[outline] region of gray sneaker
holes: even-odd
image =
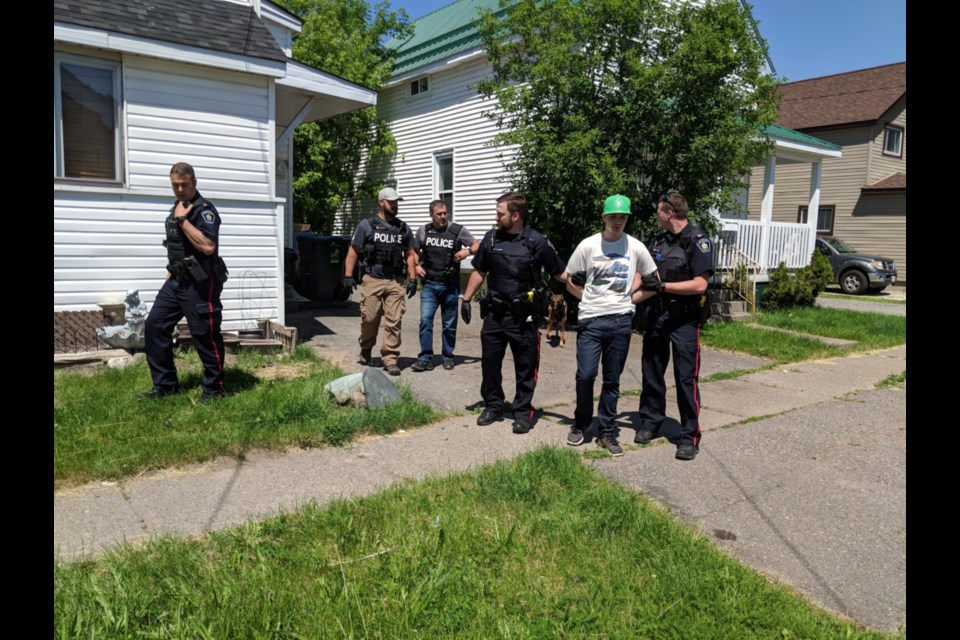
[[[606,449],[612,456],[617,457],[625,455],[622,449],[614,436],[602,436],[597,441],[599,446]]]
[[[412,370],[416,372],[430,371],[434,369],[434,365],[432,360],[418,359],[411,367]]]
[[[454,363],[453,359],[449,358],[445,358],[442,362],[442,366],[444,370],[454,370]]]
[[[584,437],[583,432],[579,429],[575,428],[571,428],[568,434],[567,439],[567,443],[572,446],[578,446],[584,442]]]

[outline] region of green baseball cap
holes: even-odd
[[[623,195],[612,195],[605,200],[603,214],[625,214],[629,215],[632,213],[630,209],[631,206],[631,202],[629,198]]]

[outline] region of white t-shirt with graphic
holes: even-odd
[[[636,273],[647,275],[657,270],[656,265],[647,248],[635,237],[625,234],[617,241],[611,242],[604,241],[600,232],[583,240],[577,247],[568,261],[567,272],[572,275],[580,271],[586,271],[586,281],[578,313],[579,320],[611,314],[634,313],[636,308],[631,299],[631,290]]]

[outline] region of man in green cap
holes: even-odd
[[[620,378],[628,354],[632,330],[632,319],[637,303],[656,293],[640,290],[642,279],[657,278],[657,266],[647,248],[636,238],[624,233],[631,211],[629,198],[623,195],[612,195],[605,200],[602,217],[604,230],[583,240],[569,259],[566,270],[568,291],[580,300],[577,331],[577,355],[575,423],[568,434],[568,445],[580,445],[593,420],[593,390],[601,359],[603,363],[603,381],[598,405],[599,431],[598,444],[616,457],[624,454],[617,440],[616,417]]]

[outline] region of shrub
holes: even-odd
[[[813,307],[817,296],[834,280],[833,272],[827,258],[817,251],[813,252],[810,265],[798,269],[795,273],[791,273],[783,262],[770,274],[770,283],[763,296],[761,306],[766,310],[776,310],[794,307]]]

